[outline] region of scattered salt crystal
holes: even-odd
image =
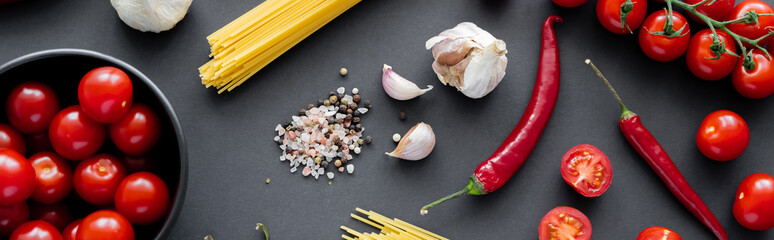
[[[279,124],[275,127],[275,131],[281,131],[279,130],[284,129],[281,124]]]
[[[274,139],[275,142],[280,142],[280,137],[279,136],[275,136]]]
[[[338,119],[343,119],[347,116],[345,114],[337,113],[335,115],[337,120]]]
[[[292,167],[290,170],[291,173],[295,173],[297,170],[297,168],[296,167]]]
[[[350,145],[347,147],[351,150],[354,150],[355,148],[355,146],[354,145]]]
[[[346,167],[346,169],[349,174],[353,174],[354,170],[354,165],[352,164],[348,164]]]
[[[310,137],[310,134],[306,133],[302,133],[301,136],[301,141],[304,141],[305,142],[309,141]]]
[[[325,117],[329,117],[333,116],[337,114],[338,113],[333,111],[329,111],[324,114]]]
[[[283,155],[280,157],[280,161],[285,161],[286,159],[287,158]]]
[[[308,113],[309,114],[315,115],[320,113],[320,110],[317,108],[313,108],[309,110]]]
[[[339,87],[336,91],[338,92],[336,93],[343,94],[345,93],[345,88],[343,87]]]
[[[369,110],[366,108],[358,108],[357,111],[358,111],[362,114],[364,114]]]
[[[324,172],[325,171],[321,168],[320,167],[317,171],[318,174],[323,174]]]
[[[311,172],[311,168],[307,166],[308,167],[304,167],[302,171],[302,175],[306,177],[307,176],[309,176]]]
[[[339,147],[337,145],[333,145],[332,147],[331,145],[331,150],[336,151],[338,151]]]
[[[339,167],[337,170],[340,172],[344,172],[345,168],[346,167],[341,166],[343,167]]]
[[[334,177],[334,173],[333,172],[329,172],[326,174],[329,179],[333,179]]]
[[[315,175],[313,176],[315,179],[319,179],[319,175]]]
[[[292,120],[293,122],[297,122],[300,121],[301,118],[298,116],[292,116]]]

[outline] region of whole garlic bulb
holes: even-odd
[[[505,42],[494,37],[488,32],[469,22],[462,22],[455,27],[444,31],[426,42],[426,49],[431,49],[435,60],[432,65],[433,69],[441,82],[455,87],[465,95],[471,98],[480,98],[491,92],[501,81],[504,77],[507,64],[507,51]]]
[[[171,29],[185,16],[192,1],[193,0],[111,0],[111,3],[117,12],[121,20],[129,26],[135,29],[145,32],[151,31],[157,33]]]

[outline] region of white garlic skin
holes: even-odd
[[[390,156],[406,160],[417,161],[425,158],[431,153],[435,146],[436,138],[431,126],[425,123],[420,122],[409,130],[403,137],[394,151],[386,154]]]
[[[433,86],[428,84],[428,88],[424,89],[420,89],[416,84],[404,78],[393,71],[391,66],[384,64],[383,69],[382,84],[385,91],[389,96],[397,100],[409,100],[417,97],[431,90],[432,90]]]
[[[464,22],[459,24],[454,28],[446,30],[426,42],[426,48],[432,51],[434,59],[432,66],[440,81],[445,85],[450,85],[455,87],[465,95],[474,99],[483,97],[490,93],[504,78],[507,65],[507,51],[505,42],[496,38],[486,31],[469,22]]]
[[[121,20],[129,26],[137,30],[148,32],[148,31],[157,33],[168,30],[174,27],[179,21],[183,19],[187,12],[192,0],[111,0],[111,3],[117,12]]]

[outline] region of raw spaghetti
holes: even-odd
[[[275,59],[361,0],[267,0],[230,23],[208,36],[207,39],[211,47],[210,61],[199,67],[200,76],[203,84],[207,87],[215,86],[219,93],[232,90],[244,82]]]
[[[368,219],[353,213],[351,217],[381,230],[381,233],[360,233],[352,229],[345,226],[341,226],[341,229],[345,231],[350,235],[342,234],[342,238],[348,240],[355,240],[359,239],[368,240],[448,240],[448,239],[428,231],[406,222],[398,219],[390,219],[382,215],[372,211],[366,211],[356,207],[356,211],[365,215]]]

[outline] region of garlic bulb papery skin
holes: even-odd
[[[464,22],[451,29],[446,30],[426,42],[426,48],[432,51],[434,59],[432,66],[440,81],[445,85],[450,85],[455,87],[465,95],[475,99],[483,97],[490,93],[504,78],[507,64],[507,51],[505,42],[494,37],[488,32],[469,22]]]
[[[420,122],[409,130],[400,141],[394,151],[386,154],[390,156],[406,160],[416,161],[427,157],[432,151],[435,145],[436,138],[431,126],[425,123]]]
[[[157,33],[168,30],[174,27],[179,21],[183,19],[187,12],[192,0],[111,0],[111,3],[117,12],[121,20],[129,26],[137,30],[148,32],[148,31]]]
[[[397,100],[409,100],[419,96],[433,89],[433,85],[428,85],[428,88],[424,89],[420,89],[416,84],[402,77],[393,71],[391,66],[384,64],[383,69],[382,84],[385,91],[389,96]]]

